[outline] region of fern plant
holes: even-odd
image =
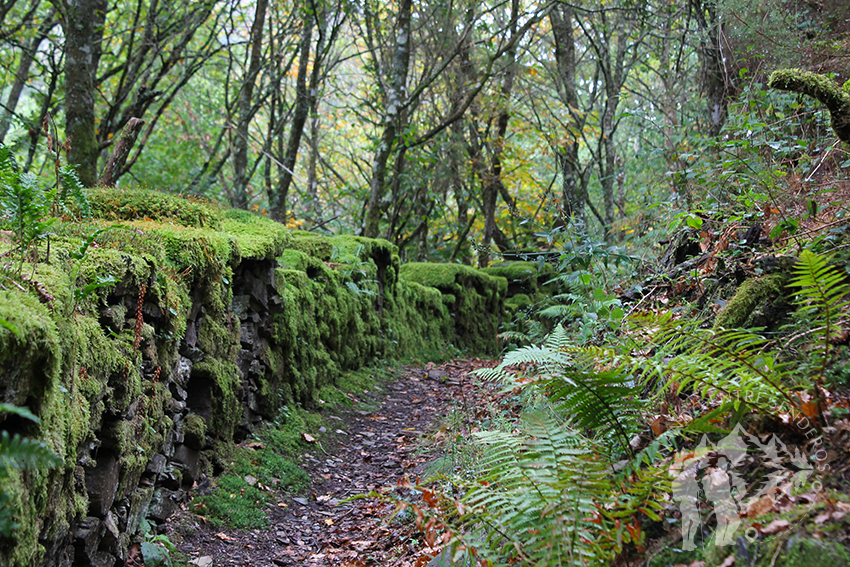
[[[823,377],[830,361],[834,341],[842,332],[841,324],[850,305],[850,301],[845,299],[850,293],[850,286],[846,282],[847,274],[830,265],[828,257],[816,254],[808,250],[804,250],[795,266],[790,286],[798,288],[796,302],[799,314],[807,320],[807,331],[791,339],[798,339],[805,335],[815,346],[815,352],[818,358],[819,371],[814,377],[818,387],[822,386]]]
[[[43,443],[17,434],[11,435],[5,430],[0,432],[0,480],[9,475],[11,471],[32,468],[51,469],[61,464],[61,458]],[[11,495],[4,490],[0,490],[0,536],[11,537],[18,525],[14,522],[14,510],[11,500]],[[30,421],[40,423],[39,419],[27,409],[4,403],[0,403],[0,414],[13,414]]]
[[[0,224],[13,232],[13,249],[18,255],[16,273],[20,274],[27,254],[39,241],[46,238],[55,219],[49,217],[51,197],[39,187],[35,175],[18,171],[17,165],[11,152],[8,148],[0,146]]]

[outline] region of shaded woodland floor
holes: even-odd
[[[354,409],[328,410],[329,421],[339,426],[334,433],[311,445],[315,449],[304,454],[302,466],[311,477],[311,491],[299,496],[283,496],[271,512],[271,528],[259,530],[216,529],[185,510],[169,520],[168,534],[191,565],[202,566],[354,566],[419,567],[429,562],[440,550],[425,543],[410,513],[387,521],[393,510],[393,504],[375,498],[345,499],[375,491],[385,493],[394,491],[404,477],[414,480],[424,473],[428,465],[440,456],[439,442],[460,432],[440,430],[442,417],[459,409],[463,415],[474,414],[484,392],[468,373],[477,368],[496,365],[492,360],[466,359],[452,361],[439,366],[407,367],[380,392],[371,391],[357,397]]]

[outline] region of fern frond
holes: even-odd
[[[40,419],[36,416],[26,407],[21,407],[5,403],[0,403],[0,413],[10,413],[22,417],[35,423],[40,423]]]
[[[1,431],[0,436],[0,471],[11,469],[20,469],[28,467],[52,468],[61,464],[61,458],[43,443],[35,440],[23,437],[18,434],[12,436],[6,431]]]
[[[829,258],[806,250],[801,253],[798,263],[794,267],[792,280],[789,285],[799,288],[796,301],[798,311],[809,317],[810,324],[823,351],[825,356],[829,353],[832,339],[840,333],[839,320],[842,314],[850,308],[850,303],[844,299],[850,292],[850,286],[846,282],[847,275],[829,264]]]
[[[464,503],[476,511],[467,516],[466,533],[480,534],[478,544],[480,555],[496,564],[507,564],[518,560],[522,565],[577,564],[603,564],[614,556],[614,549],[606,534],[606,526],[591,520],[597,512],[599,503],[606,500],[616,488],[603,462],[588,450],[576,433],[566,428],[556,417],[535,411],[525,417],[521,431],[516,433],[498,432],[483,432],[475,435],[488,448],[487,457],[480,465],[484,475],[463,483],[460,488],[465,490]]]
[[[621,368],[602,372],[584,372],[574,368],[565,368],[563,373],[541,382],[546,392],[561,415],[567,416],[577,425],[594,437],[612,444],[616,453],[632,455],[632,449],[629,444],[631,438],[639,427],[641,412],[646,402],[638,397],[640,393],[636,381]]]

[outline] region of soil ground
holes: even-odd
[[[387,521],[394,508],[393,503],[370,497],[347,501],[353,496],[394,490],[405,477],[414,480],[423,474],[427,465],[440,456],[439,445],[441,418],[451,411],[474,412],[481,402],[482,391],[469,373],[477,368],[496,365],[493,361],[477,359],[454,360],[439,366],[407,367],[379,392],[371,391],[359,396],[354,408],[327,412],[331,423],[340,425],[334,435],[324,435],[303,458],[302,466],[310,475],[312,487],[308,494],[281,496],[279,504],[271,510],[271,528],[251,531],[213,528],[186,511],[169,520],[167,531],[172,541],[179,542],[178,552],[189,558],[189,566],[209,567],[230,566],[344,566],[421,567],[441,550],[425,545],[410,516]]]

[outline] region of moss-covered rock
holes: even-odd
[[[508,282],[504,277],[491,276],[483,272],[467,266],[456,264],[409,263],[401,267],[401,278],[429,287],[435,288],[441,292],[443,303],[447,306],[454,324],[455,346],[472,352],[493,354],[498,351],[497,334],[502,315]]]
[[[554,290],[554,285],[547,283],[554,277],[554,269],[549,263],[540,264],[533,262],[501,262],[480,270],[490,275],[505,278],[507,282],[507,299],[522,294],[532,297],[544,291],[551,294]]]
[[[787,274],[777,273],[747,280],[740,286],[733,297],[717,315],[714,322],[713,329],[723,328],[728,329],[745,327],[747,320],[759,305],[771,299],[779,298],[782,294],[784,285],[787,280]]]

